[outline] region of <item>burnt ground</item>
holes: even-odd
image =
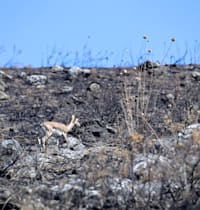
[[[160,66],[156,64],[147,62],[137,67],[131,68],[108,68],[88,69],[88,71],[81,71],[77,74],[70,72],[68,68],[61,69],[51,68],[1,69],[1,80],[5,87],[2,91],[9,97],[0,101],[0,126],[1,130],[0,137],[2,142],[10,139],[18,142],[20,146],[20,152],[12,148],[8,150],[1,149],[0,168],[0,208],[5,209],[147,209],[147,205],[135,198],[129,198],[125,204],[119,204],[113,191],[107,191],[108,180],[114,177],[132,179],[130,172],[120,172],[113,162],[107,156],[117,149],[121,159],[126,158],[125,153],[129,156],[127,163],[134,159],[133,154],[144,154],[144,149],[142,145],[152,139],[176,137],[181,130],[189,125],[200,123],[200,65],[171,65]],[[37,139],[41,136],[41,130],[40,123],[47,120],[62,122],[66,124],[70,121],[72,113],[79,119],[81,126],[73,129],[69,134],[81,141],[89,153],[80,157],[77,161],[66,157],[64,163],[60,159],[62,166],[57,163],[52,167],[36,166],[36,176],[23,175],[19,172],[23,165],[25,156],[30,157],[45,155],[49,152],[42,151],[38,145]],[[76,179],[84,179],[86,184],[82,194],[76,192],[73,199],[68,199],[69,194],[59,192],[56,196],[53,187],[62,185],[62,183],[69,183],[72,175],[76,176]],[[102,193],[99,199],[99,203],[87,205],[94,202],[96,197],[90,198],[84,194],[85,190],[92,189]],[[188,202],[188,198],[175,194],[173,200],[174,209]],[[148,208],[166,209],[165,205],[159,200],[162,204],[151,204]],[[30,75],[44,75],[43,80],[34,81],[30,80]],[[106,148],[104,152],[92,150],[100,146]],[[105,156],[107,161],[99,169],[97,165],[105,160]],[[191,208],[196,207],[198,200],[195,204],[187,203]],[[58,158],[59,154],[54,153],[52,158]],[[200,191],[195,191],[195,196],[199,196]],[[52,154],[48,154],[49,161]],[[111,196],[110,201],[105,199]],[[136,143],[138,147],[133,148]],[[198,184],[200,179],[200,174],[198,178]],[[150,204],[150,200],[145,202]],[[155,153],[149,150],[151,154]]]

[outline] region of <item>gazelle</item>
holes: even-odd
[[[60,136],[63,135],[65,139],[66,143],[67,141],[67,136],[68,132],[72,130],[72,129],[75,125],[80,126],[80,124],[78,118],[75,117],[75,115],[72,115],[72,118],[69,124],[67,125],[64,124],[59,122],[51,121],[46,121],[41,124],[41,126],[44,130],[45,131],[45,135],[42,139],[38,139],[39,144],[42,144],[43,148],[46,149],[46,147],[48,140],[54,133]],[[57,140],[57,146],[59,146],[59,140]]]

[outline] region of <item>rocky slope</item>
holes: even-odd
[[[56,67],[46,68],[0,69],[0,126],[1,130],[0,153],[0,208],[5,209],[184,209],[200,209],[200,152],[200,66],[196,65],[164,66],[151,62],[145,62],[139,66],[131,68],[89,69]],[[80,119],[80,127],[76,127],[68,134],[68,143],[64,142],[63,136],[53,136],[48,143],[47,149],[45,152],[37,142],[44,134],[39,123],[46,121],[56,121],[68,124],[73,114]],[[60,142],[59,148],[55,145],[58,138]]]

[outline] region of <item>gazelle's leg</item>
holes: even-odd
[[[65,139],[65,142],[68,143],[67,138],[67,133],[63,132],[63,135]]]
[[[65,132],[62,132],[62,136],[63,136],[66,143],[67,143],[67,136]],[[60,144],[59,139],[59,138],[56,139],[57,143],[57,148],[59,149]]]
[[[56,137],[56,142],[58,150],[59,150],[59,146],[60,142],[59,139],[60,141],[59,137],[60,136]]]
[[[41,145],[42,144],[42,140],[40,138],[36,139],[38,140],[38,145]]]
[[[49,138],[52,134],[52,132],[48,131],[46,131],[46,135],[42,138],[42,144],[44,149],[46,150],[46,146]]]

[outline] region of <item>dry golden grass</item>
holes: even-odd
[[[130,162],[128,161],[126,162],[125,162],[120,166],[119,173],[121,177],[128,177],[129,173],[129,168]]]
[[[136,132],[133,133],[129,135],[129,139],[130,139],[132,143],[140,143],[144,141],[144,135]]]
[[[100,178],[112,177],[113,173],[112,175],[112,172],[107,169],[102,169],[104,170],[97,170],[97,171],[94,177],[95,180],[102,179]]]
[[[192,132],[192,139],[194,143],[200,145],[200,130],[194,129]]]
[[[130,159],[130,151],[126,149],[124,149],[118,146],[101,146],[94,149],[95,150],[90,150],[89,155],[91,156],[92,160],[92,164],[96,164],[95,165],[95,167],[91,165],[91,169],[92,167],[95,172],[93,175],[92,179],[95,180],[106,177],[113,176],[114,174],[118,174],[122,177],[128,177],[129,173]]]
[[[183,131],[184,125],[185,127],[184,123],[173,122],[169,124],[168,127],[169,131],[173,134],[177,134],[176,133],[181,131],[182,129]]]

